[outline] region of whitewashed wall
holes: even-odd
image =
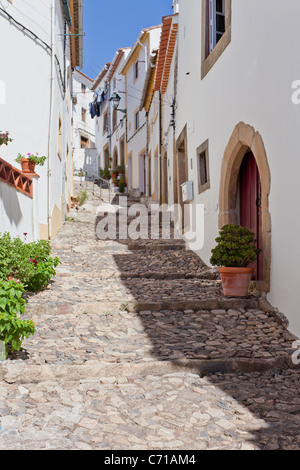
[[[99,167],[103,169],[105,166],[104,149],[109,143],[108,136],[107,132],[103,133],[104,114],[108,108],[108,102],[105,102],[102,107],[101,114],[98,118],[97,115],[94,119],[95,123],[95,145],[98,153],[99,163]],[[99,83],[95,91],[96,92],[100,93],[106,89],[106,81],[107,71],[102,80]]]
[[[140,163],[139,161],[141,152],[146,152],[147,140],[146,115],[144,109],[139,112],[139,129],[135,130],[135,113],[139,110],[145,81],[149,58],[154,49],[158,49],[160,41],[161,28],[159,27],[149,31],[146,38],[143,42],[143,46],[137,46],[138,54],[128,70],[126,75],[127,111],[127,156],[131,155],[132,165],[132,188],[128,188],[136,191],[140,189]],[[139,62],[139,73],[137,81],[134,78],[134,66],[137,59]]]
[[[73,93],[76,97],[76,104],[73,105],[73,145],[74,149],[81,149],[81,135],[89,140],[89,148],[95,148],[95,119],[93,120],[89,112],[89,104],[92,100],[94,92],[91,90],[93,81],[76,69],[73,74]],[[84,166],[84,161],[78,161],[79,153],[76,153],[76,158],[74,158],[74,171],[79,170]],[[82,107],[87,111],[86,116],[86,122],[82,122]],[[86,93],[83,92],[81,86],[82,84],[86,86]]]
[[[97,149],[75,149],[74,152],[74,163],[81,169],[85,172],[88,179],[92,179],[99,176],[99,162]]]
[[[113,126],[113,109],[110,114],[111,120],[111,152],[112,158],[116,148],[118,155],[118,165],[122,164],[121,163],[122,150],[124,153],[124,161],[126,161],[126,117],[124,113],[120,111],[117,111],[117,127],[114,131]],[[125,110],[126,106],[125,82],[125,78],[120,72],[127,57],[130,52],[130,48],[126,48],[128,49],[123,49],[124,54],[118,66],[113,74],[110,78],[110,94],[117,93],[121,99],[119,105],[119,109]],[[114,59],[118,59],[116,55]],[[123,145],[123,151],[121,148]]]
[[[211,189],[200,195],[196,195],[194,203],[204,203],[206,208],[205,227],[205,245],[199,254],[207,264],[218,233],[219,195],[221,163],[225,148],[236,125],[241,121],[254,127],[261,135],[265,146],[271,173],[270,207],[272,226],[271,290],[268,296],[271,303],[287,315],[295,333],[300,335],[300,317],[297,291],[299,282],[295,268],[300,260],[300,251],[297,247],[300,222],[298,215],[300,161],[299,157],[300,141],[299,127],[300,123],[300,107],[292,104],[292,82],[300,78],[299,45],[300,34],[298,23],[300,4],[298,0],[291,0],[287,3],[281,0],[232,0],[232,38],[230,44],[205,78],[201,81],[201,1],[185,0],[180,2],[179,66],[178,101],[176,138],[187,123],[188,135],[189,176],[197,189],[196,150],[207,138],[209,143]]]
[[[50,47],[51,45],[51,5],[55,5],[55,13],[54,50],[58,60],[55,67],[54,78],[53,113],[50,119],[51,83],[51,52],[28,33],[22,31],[0,13],[0,35],[1,43],[6,45],[2,48],[1,59],[6,66],[0,68],[0,80],[6,84],[6,105],[0,104],[0,129],[8,130],[14,140],[9,146],[1,149],[1,156],[10,163],[16,165],[14,160],[18,154],[37,153],[49,157],[44,167],[38,167],[37,171],[40,176],[40,186],[44,191],[40,191],[39,204],[40,224],[47,229],[48,221],[48,194],[50,218],[56,213],[56,207],[61,214],[55,221],[55,229],[62,224],[63,200],[67,191],[64,175],[67,163],[66,159],[67,147],[72,155],[72,136],[71,119],[72,107],[70,101],[70,95],[72,87],[70,73],[67,89],[66,99],[64,99],[60,76],[64,74],[64,54],[63,45],[64,37],[59,35],[64,34],[64,17],[60,0],[32,0],[26,3],[21,0],[14,0],[13,3],[3,0],[2,4],[10,15],[33,32]],[[59,115],[63,124],[63,131],[62,159],[58,155],[58,131]],[[70,65],[70,47],[68,37],[66,47],[67,52],[66,71]],[[72,180],[67,181],[68,192],[72,192]],[[69,166],[72,172],[72,159],[69,157]],[[48,152],[48,139],[50,131],[50,147]],[[48,163],[51,176],[48,181]],[[48,184],[50,180],[50,189],[48,192]]]
[[[35,179],[33,188],[34,194],[34,198],[30,197],[1,181],[0,182],[0,233],[9,232],[13,238],[18,237],[29,242],[38,240],[39,236],[38,209],[37,200],[38,202],[38,183]],[[24,233],[28,234],[25,239]]]

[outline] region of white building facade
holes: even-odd
[[[126,104],[126,136],[126,176],[128,187],[128,191],[135,196],[141,196],[147,194],[147,147],[148,136],[147,133],[147,122],[145,110],[141,110],[141,101],[148,69],[153,52],[157,50],[159,46],[161,30],[161,25],[153,27],[142,30],[125,62],[121,71],[125,78]]]
[[[85,167],[86,163],[85,154],[85,149],[95,149],[95,121],[93,120],[89,111],[89,106],[94,92],[93,92],[92,88],[94,81],[79,70],[77,68],[73,73],[73,90],[72,94],[73,110],[73,158],[74,172],[75,174]]]
[[[109,125],[110,121],[109,118],[110,114],[109,97],[107,79],[108,71],[111,63],[107,63],[100,72],[94,82],[93,87],[94,95],[90,105],[90,112],[95,124],[95,142],[98,158],[98,164],[100,169],[107,169],[110,165],[111,159],[108,135],[109,135]]]
[[[300,255],[296,245],[300,227],[297,192],[300,169],[299,151],[300,145],[299,125],[300,121],[300,109],[292,98],[293,92],[292,84],[300,78],[297,43],[298,30],[297,22],[300,12],[300,3],[296,0],[290,0],[288,9],[282,0],[262,1],[256,0],[185,0],[179,2],[178,81],[175,140],[177,168],[179,179],[193,181],[194,200],[189,203],[191,208],[203,203],[205,209],[204,244],[198,253],[208,265],[219,229],[228,223],[237,223],[246,226],[252,226],[262,250],[256,274],[256,286],[259,291],[265,292],[272,305],[287,315],[292,331],[300,335],[300,318],[298,305],[296,265]],[[282,185],[283,175],[287,177],[287,184]],[[188,220],[182,227],[188,229]]]
[[[54,237],[64,221],[72,193],[72,176],[73,172],[72,155],[73,140],[72,131],[72,102],[71,98],[72,86],[72,69],[82,64],[82,0],[63,1],[55,0],[49,1],[33,0],[29,3],[18,0],[13,1],[3,0],[0,6],[0,37],[5,45],[2,49],[1,59],[6,66],[0,69],[0,82],[5,83],[5,104],[0,104],[0,115],[1,129],[8,130],[13,141],[10,145],[1,149],[1,157],[14,166],[19,166],[14,161],[18,154],[38,153],[47,157],[45,166],[35,168],[39,175],[39,237],[48,239]],[[17,60],[13,59],[17,54]]]
[[[101,170],[111,170],[116,169],[121,166],[125,168],[126,144],[126,105],[125,78],[120,72],[131,48],[120,48],[116,53],[111,63],[106,64],[95,81],[93,88],[95,92],[94,100],[91,104],[93,114],[94,114],[96,133],[96,146]],[[119,98],[119,104],[118,109],[114,108],[111,98],[114,95]]]

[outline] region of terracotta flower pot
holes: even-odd
[[[25,172],[34,172],[35,170],[35,163],[30,161],[30,160],[26,158],[22,158],[21,163],[22,171]]]
[[[223,267],[219,267],[223,288],[224,296],[229,297],[244,297],[248,295],[250,282],[252,278],[253,272],[253,268],[243,268]]]

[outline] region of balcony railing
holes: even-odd
[[[17,190],[33,199],[33,180],[27,175],[26,175],[19,170],[15,168],[10,164],[4,160],[0,158],[0,181],[1,181],[13,187]]]

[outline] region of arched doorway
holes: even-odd
[[[242,161],[239,174],[238,187],[239,222],[240,225],[247,228],[253,232],[257,241],[257,248],[262,250],[262,231],[261,208],[261,182],[258,167],[253,153],[249,150],[245,155]],[[256,263],[253,264],[254,273],[253,280],[263,281],[263,263],[262,252],[259,253]]]
[[[256,275],[258,289],[266,292],[270,290],[271,243],[271,219],[269,209],[269,197],[271,185],[271,176],[263,140],[259,133],[252,127],[241,122],[235,128],[224,153],[222,164],[220,190],[220,196],[219,229],[228,224],[239,224],[255,228],[262,252],[258,261]],[[256,221],[256,225],[252,224]]]

